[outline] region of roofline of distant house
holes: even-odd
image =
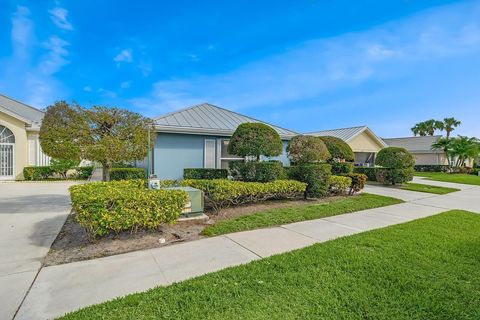
[[[427,135],[425,136],[418,136],[404,137],[400,137],[396,138],[398,137],[388,138],[381,138],[385,140],[400,139],[411,139],[418,138],[435,137],[443,137],[443,135],[437,135],[429,136],[431,135]]]

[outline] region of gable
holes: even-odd
[[[372,135],[366,130],[365,130],[347,142],[353,150],[355,152],[377,152],[384,148],[384,146],[376,137]]]

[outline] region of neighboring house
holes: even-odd
[[[39,142],[39,130],[44,113],[37,109],[8,97],[4,95],[0,94],[0,180],[14,180],[23,178],[23,167],[32,165],[35,166],[44,165],[48,165],[50,160],[41,150]]]
[[[370,166],[374,166],[376,153],[387,146],[384,141],[380,138],[370,129],[366,126],[359,126],[357,127],[345,128],[328,130],[306,133],[306,135],[321,136],[331,136],[339,138],[346,142],[352,149],[355,155],[355,165]]]
[[[431,148],[432,144],[438,141],[438,139],[442,137],[441,135],[436,135],[432,136],[420,136],[414,137],[392,138],[386,138],[382,139],[390,146],[395,147],[400,147],[404,148],[411,153],[415,157],[416,165],[448,165],[448,160],[444,152],[440,150],[432,150]]]
[[[290,165],[286,153],[286,147],[289,140],[298,133],[219,107],[205,103],[163,115],[154,119],[157,133],[152,159],[153,165],[153,173],[162,179],[179,179],[183,177],[183,168],[228,168],[228,162],[234,160],[242,160],[244,159],[229,154],[227,150],[230,137],[240,124],[249,122],[264,123],[275,129],[279,133],[284,145],[283,155],[271,159],[282,161],[286,165]]]

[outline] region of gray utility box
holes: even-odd
[[[184,209],[180,215],[187,218],[199,216],[203,214],[204,208],[204,196],[203,191],[195,188],[189,187],[170,187],[162,189],[171,190],[181,190],[185,191],[188,195],[188,200],[186,205]]]

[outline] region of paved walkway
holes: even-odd
[[[73,310],[134,292],[143,291],[156,286],[166,285],[211,272],[281,253],[344,236],[422,218],[455,208],[461,208],[480,213],[480,187],[468,186],[461,191],[448,195],[441,196],[367,185],[366,192],[388,195],[408,201],[401,204],[309,221],[302,222],[271,228],[242,232],[160,248],[134,252],[103,258],[43,268],[39,274],[17,316],[18,319],[44,319],[56,317]]]
[[[48,252],[52,243],[63,225],[71,209],[68,191],[68,187],[74,184],[70,182],[50,182],[46,183],[26,182],[2,182],[0,186],[0,303],[0,319],[11,319],[20,305],[27,291],[34,280],[41,265],[42,260]]]

